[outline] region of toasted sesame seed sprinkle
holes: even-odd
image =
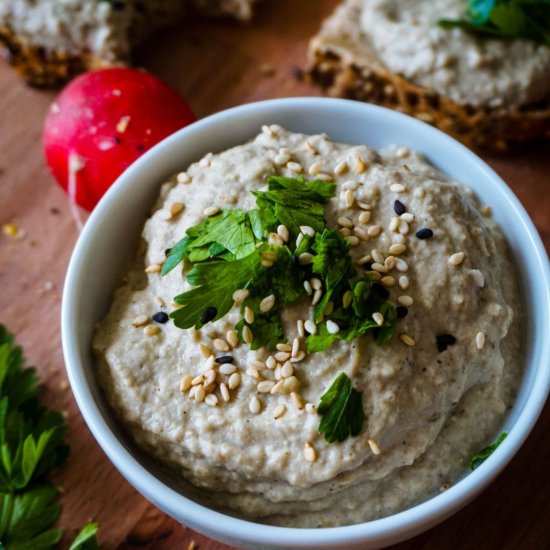
[[[451,255],[448,260],[451,265],[455,266],[459,266],[463,261],[465,256],[463,252],[459,252]]]
[[[229,389],[235,389],[240,385],[241,381],[241,374],[238,372],[236,372],[231,375],[230,376],[228,380],[228,385]]]
[[[144,334],[147,336],[154,336],[160,333],[160,328],[156,325],[147,325],[143,330]]]
[[[317,453],[314,447],[309,443],[305,443],[304,450],[304,456],[305,460],[311,463],[314,463],[317,459]]]
[[[366,271],[366,275],[367,275],[375,280],[379,281],[380,280],[382,276],[381,273],[373,270],[371,271]]]
[[[280,418],[285,414],[286,410],[286,406],[284,404],[280,404],[275,407],[273,414],[274,419],[278,419]]]
[[[275,346],[278,351],[285,352],[291,352],[292,348],[292,346],[286,343],[279,343]]]
[[[306,140],[304,144],[305,148],[307,149],[314,155],[318,154],[317,148],[308,140]]]
[[[301,266],[302,265],[307,265],[312,263],[313,259],[313,255],[310,253],[305,252],[299,255],[298,260]]]
[[[485,282],[483,274],[478,270],[472,270],[471,269],[470,274],[475,284],[480,287],[483,287]]]
[[[299,337],[302,338],[305,336],[305,332],[304,321],[300,319],[298,320],[297,321],[297,332]]]
[[[212,206],[207,208],[203,211],[203,215],[209,217],[213,216],[219,213],[220,211],[220,209],[216,206]]]
[[[319,278],[315,277],[312,277],[310,280],[311,287],[315,290],[323,289],[322,288],[322,282]]]
[[[407,295],[403,295],[398,297],[397,300],[399,304],[409,307],[410,306],[414,303],[414,301],[412,297]]]
[[[308,296],[311,296],[313,292],[312,289],[311,285],[309,281],[305,280],[303,283],[304,288]]]
[[[283,352],[281,351],[274,354],[274,357],[276,361],[281,362],[287,361],[290,357],[291,356],[290,352]]]
[[[477,349],[481,351],[483,349],[485,342],[485,333],[483,332],[478,332],[476,336],[476,345]]]
[[[369,227],[368,231],[368,235],[371,237],[375,237],[379,235],[382,229],[380,225],[373,225]]]
[[[355,201],[355,196],[353,191],[349,189],[344,192],[344,198],[346,206],[346,207],[351,208],[353,205]]]
[[[245,325],[242,330],[242,337],[244,342],[248,344],[252,342],[253,338],[253,334],[250,328],[246,325]]]
[[[399,243],[395,243],[397,244],[392,244],[389,249],[390,254],[394,255],[398,255],[403,253],[407,250],[407,246],[405,244]]]
[[[376,262],[380,264],[383,264],[384,262],[384,257],[379,250],[375,249],[372,249],[371,252],[372,259]]]
[[[284,225],[279,225],[277,228],[277,233],[285,243],[288,242],[289,238],[289,232],[288,228]]]
[[[215,382],[217,375],[216,371],[214,370],[209,370],[204,377],[204,384],[203,384],[205,388],[209,386]]]
[[[393,256],[387,256],[384,261],[384,265],[388,270],[392,270],[395,267],[396,263],[396,258]]]
[[[365,160],[362,157],[358,156],[355,158],[354,165],[354,171],[358,174],[362,174],[366,171],[367,167]]]
[[[269,393],[274,386],[276,382],[269,380],[265,380],[258,383],[257,388],[258,392],[263,393]]]
[[[332,320],[328,320],[326,324],[327,331],[331,334],[336,334],[340,331],[340,327],[334,322]]]
[[[250,377],[254,379],[258,380],[261,378],[260,374],[257,369],[251,367],[246,370],[246,374]]]
[[[354,235],[346,237],[345,236],[345,240],[353,247],[358,245],[360,241],[358,237]]]
[[[372,316],[373,320],[375,321],[378,326],[380,326],[384,323],[384,319],[383,315],[379,312],[375,312]]]
[[[211,355],[212,357],[212,351],[210,348],[210,347],[203,343],[199,343],[199,348],[203,357],[207,358],[208,359]]]
[[[356,265],[362,266],[368,263],[372,260],[372,256],[368,254],[364,256],[363,256],[355,261]]]
[[[295,406],[298,410],[300,410],[304,409],[304,404],[300,396],[297,392],[291,392],[291,397]]]
[[[314,176],[318,175],[322,170],[322,163],[321,161],[317,161],[311,165],[308,171],[309,175]]]
[[[369,211],[362,211],[358,218],[360,223],[365,224],[367,224],[370,220],[371,216],[371,212]]]
[[[254,313],[252,309],[248,306],[246,306],[244,312],[244,318],[247,323],[250,324],[254,323]]]
[[[299,338],[295,337],[293,340],[292,348],[291,350],[291,354],[292,356],[296,356],[300,349],[300,342]]]
[[[299,233],[296,239],[296,247],[299,247],[304,237],[304,235],[303,233]]]
[[[343,237],[346,237],[351,235],[352,233],[350,229],[345,227],[343,227],[338,230],[340,235]]]
[[[387,273],[388,270],[386,266],[380,263],[376,262],[371,265],[371,268],[375,271],[382,273]]]
[[[188,374],[186,374],[181,378],[179,389],[181,393],[183,393],[187,391],[191,388],[192,377]]]
[[[409,286],[410,282],[408,277],[403,275],[399,277],[398,283],[401,289],[406,290]]]
[[[492,210],[490,206],[486,205],[480,209],[481,214],[486,217],[487,217],[491,216],[492,212]]]
[[[273,356],[269,356],[266,360],[265,363],[266,367],[271,370],[275,368],[276,366],[276,361],[274,357]]]
[[[400,340],[406,345],[411,347],[415,346],[416,343],[415,340],[405,333],[403,333],[399,335]]]
[[[306,352],[302,350],[295,355],[290,358],[290,362],[293,363],[301,362],[306,356]]]
[[[215,359],[214,355],[210,355],[207,359],[204,365],[204,370],[207,371],[208,371],[214,368],[215,363]]]
[[[381,454],[381,450],[379,446],[375,440],[369,438],[368,443],[372,453],[376,455],[380,455]]]
[[[219,387],[220,393],[222,398],[224,402],[229,402],[230,398],[230,394],[227,385],[223,382],[222,382]]]
[[[256,368],[258,370],[264,370],[266,367],[265,362],[264,362],[260,360],[256,360],[252,361],[252,367]]]
[[[262,133],[263,133],[268,137],[272,138],[275,137],[275,133],[272,131],[268,125],[264,125],[261,127]]]
[[[399,217],[395,216],[393,218],[392,216],[390,223],[388,227],[389,231],[394,232],[395,232],[398,230],[400,221]]]
[[[238,346],[239,342],[237,332],[232,329],[227,331],[226,335],[226,339],[228,343],[232,348],[236,348]]]
[[[253,396],[250,401],[249,404],[249,408],[250,412],[254,414],[258,414],[260,412],[261,408],[261,403],[259,399],[255,396]]]
[[[337,222],[340,226],[348,228],[353,228],[354,224],[353,223],[349,218],[342,216],[337,219]]]
[[[204,375],[201,374],[192,379],[191,384],[193,386],[199,385],[203,383],[205,379]]]
[[[408,265],[403,259],[399,258],[397,258],[396,261],[396,267],[398,271],[405,272],[408,270]]]
[[[390,190],[395,193],[403,193],[407,190],[406,189],[403,185],[397,183],[390,185]]]
[[[206,395],[205,389],[201,386],[197,386],[195,390],[194,395],[195,401],[200,402],[201,402],[205,399]]]
[[[273,387],[270,392],[273,396],[274,395],[278,393],[284,393],[284,380],[279,380]]]
[[[341,176],[347,173],[349,169],[348,163],[344,161],[337,164],[334,169],[334,173],[339,176]]]
[[[315,305],[318,303],[322,296],[322,290],[320,289],[316,290],[315,290],[311,304],[314,305]]]
[[[357,201],[357,203],[358,207],[362,210],[371,210],[371,205],[367,203],[361,201]]]
[[[380,281],[385,287],[391,287],[395,285],[396,283],[396,281],[394,277],[392,276],[385,276],[381,278]]]
[[[274,307],[275,303],[275,296],[272,294],[262,299],[259,305],[259,307],[260,311],[264,313],[269,311]]]
[[[414,214],[410,213],[405,213],[401,215],[401,219],[406,222],[409,223],[413,222],[415,218]]]
[[[161,270],[161,265],[159,264],[151,264],[145,268],[145,273],[151,274],[152,273],[159,273]]]
[[[401,219],[399,222],[398,232],[402,235],[406,235],[410,232],[410,228],[409,224],[405,221]]]
[[[286,164],[290,161],[291,157],[291,155],[287,153],[280,153],[276,155],[275,154],[274,161],[277,165],[282,166]]]
[[[342,184],[342,188],[345,190],[349,190],[347,189],[354,191],[358,189],[359,187],[359,182],[352,180],[348,180]]]
[[[314,237],[316,232],[315,231],[311,226],[305,225],[303,225],[299,227],[301,232],[305,235],[309,237]]]
[[[317,327],[315,323],[311,320],[306,320],[304,324],[305,329],[308,333],[313,335],[317,333]]]
[[[187,184],[191,182],[191,178],[187,172],[182,172],[177,175],[177,182],[183,184]]]
[[[149,321],[149,317],[145,315],[140,315],[136,317],[132,323],[133,327],[139,327],[144,325],[148,323]]]
[[[282,378],[289,378],[294,375],[294,368],[290,361],[287,361],[282,365],[281,370],[281,374]]]
[[[289,161],[287,164],[287,168],[292,171],[296,173],[300,173],[303,171],[303,167],[298,163],[293,161]]]
[[[244,301],[250,295],[250,291],[245,289],[238,289],[233,293],[232,297],[235,302],[240,303]]]
[[[268,243],[275,246],[282,246],[284,243],[283,239],[278,235],[278,233],[271,232],[268,236]]]
[[[225,364],[222,364],[219,368],[219,372],[222,374],[226,375],[230,375],[236,372],[237,368],[233,365],[229,363]],[[209,372],[213,372],[215,371],[211,371]]]
[[[184,207],[184,203],[180,202],[175,202],[170,205],[169,210],[172,215],[177,215],[183,211]]]
[[[229,345],[224,339],[220,338],[216,338],[213,343],[214,348],[218,350],[219,351],[227,351],[231,350]]]

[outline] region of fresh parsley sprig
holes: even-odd
[[[472,471],[482,464],[499,446],[504,440],[507,436],[507,432],[503,432],[499,437],[496,442],[484,448],[477,453],[470,459],[469,466]]]
[[[468,0],[467,18],[458,20],[441,19],[438,23],[442,28],[462,28],[473,33],[495,38],[513,39],[520,38],[526,39],[550,46],[550,0]]]
[[[38,378],[34,368],[25,368],[22,350],[14,345],[13,336],[0,324],[0,550],[45,550],[56,548],[61,538],[61,529],[52,527],[59,515],[60,508],[56,501],[60,491],[47,481],[47,475],[51,469],[61,464],[68,455],[68,447],[64,442],[66,426],[62,416],[58,412],[47,409],[41,405]],[[97,524],[88,524],[74,541],[71,550],[94,550],[98,547],[95,538]]]

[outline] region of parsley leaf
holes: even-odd
[[[504,440],[507,436],[507,432],[503,432],[499,437],[496,442],[484,448],[474,455],[470,460],[469,465],[472,471],[482,464],[498,447]]]
[[[467,18],[462,20],[452,20],[442,19],[437,23],[444,28],[462,28],[470,32],[495,38],[515,39],[519,38],[526,39],[550,46],[550,0],[468,0]]]
[[[99,547],[95,538],[98,530],[98,523],[89,523],[80,531],[71,545],[69,550],[97,550]]]
[[[353,388],[350,379],[345,373],[341,373],[334,381],[330,387],[322,396],[318,408],[318,413],[322,418],[318,430],[320,434],[323,434],[327,443],[340,442],[344,441],[348,436],[357,436],[361,431],[364,420],[364,413],[362,405],[361,393]]]
[[[58,496],[58,490],[44,480],[51,469],[61,464],[68,456],[68,447],[63,441],[66,431],[66,426],[61,413],[44,408],[40,401],[39,381],[34,368],[25,368],[22,350],[14,345],[13,336],[0,324],[0,548],[7,550],[46,550],[56,547],[61,537],[61,529],[51,527],[59,516],[60,507],[55,501]],[[93,546],[79,548],[93,550]]]

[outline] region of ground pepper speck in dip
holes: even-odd
[[[389,515],[433,496],[465,474],[473,454],[495,439],[515,395],[521,373],[521,326],[518,282],[502,234],[489,217],[482,216],[471,192],[438,172],[418,154],[398,146],[381,151],[332,142],[327,136],[292,134],[277,126],[266,126],[252,142],[203,159],[166,183],[143,233],[144,244],[94,338],[100,380],[110,404],[136,443],[172,470],[174,478],[192,483],[185,491],[210,506],[275,525],[323,527],[355,523]],[[248,223],[261,231],[263,215],[250,214],[276,189],[283,194],[300,187],[306,195],[315,185],[323,227],[318,229],[318,216],[296,226],[274,217],[269,233],[249,238]],[[216,266],[197,248],[192,258],[182,238],[191,233],[195,243],[224,216],[242,232],[232,254],[208,241],[203,248],[226,270],[230,263],[235,277],[215,278]],[[329,299],[332,271],[349,256],[349,269]],[[330,237],[334,261],[320,267],[320,241]],[[280,284],[269,278],[288,259]],[[245,267],[250,270],[246,285],[239,280]],[[175,203],[178,216],[165,215]],[[228,242],[226,233],[216,238]],[[202,303],[196,311],[188,305]]]

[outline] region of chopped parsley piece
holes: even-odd
[[[438,23],[442,28],[462,28],[473,33],[495,38],[512,39],[520,38],[530,40],[550,46],[550,0],[468,0],[468,8],[466,14],[466,19],[454,20],[441,19]]]
[[[68,447],[63,441],[67,428],[60,413],[44,408],[40,402],[39,382],[34,368],[24,368],[24,360],[21,348],[14,346],[13,337],[0,324],[0,548],[7,550],[42,549],[56,549],[62,535],[61,529],[53,527],[60,513],[60,506],[55,502],[59,495],[59,490],[48,482],[47,476],[51,469],[61,464],[68,456]],[[96,524],[88,524],[71,546],[71,550],[93,550],[98,548],[95,540]]]
[[[234,305],[233,293],[244,288],[250,293],[241,305],[241,311],[250,306],[254,314],[254,322],[249,327],[253,337],[250,345],[253,350],[264,346],[270,350],[286,340],[280,316],[281,308],[305,297],[304,282],[314,277],[319,278],[323,286],[323,295],[315,306],[313,314],[318,326],[318,333],[307,337],[308,352],[325,350],[337,340],[352,340],[372,329],[376,340],[382,343],[389,339],[397,316],[395,307],[373,290],[370,279],[358,277],[349,252],[349,245],[336,230],[328,229],[324,217],[325,204],[335,195],[335,184],[321,181],[269,176],[267,180],[267,191],[253,191],[257,208],[245,212],[241,209],[225,210],[188,229],[184,238],[169,248],[161,273],[166,274],[182,263],[187,272],[186,279],[193,288],[175,297],[174,301],[181,306],[170,314],[176,326],[183,329],[194,327],[199,328],[226,315]],[[285,225],[290,236],[287,243],[270,244],[269,235],[275,233],[279,225]],[[260,310],[261,299],[274,294],[275,306],[266,313]],[[333,335],[326,327],[326,321],[333,321],[342,329]],[[345,292],[353,292],[353,298],[346,309],[342,306]],[[246,322],[243,318],[235,327],[241,340]],[[376,311],[385,317],[380,327],[371,318]],[[304,235],[300,229],[304,225],[315,230],[315,236]],[[305,253],[310,255],[311,263],[302,264],[299,257]],[[331,301],[333,313],[324,314]]]
[[[357,436],[361,431],[364,420],[364,414],[362,403],[361,393],[352,387],[351,380],[345,373],[341,373],[334,381],[330,387],[322,396],[318,408],[318,413],[322,418],[318,429],[319,433],[323,435],[327,443],[341,442],[350,436]]]
[[[484,448],[474,455],[470,460],[469,465],[472,471],[474,470],[484,462],[498,447],[504,440],[507,436],[507,432],[503,432],[499,437],[496,442]]]

